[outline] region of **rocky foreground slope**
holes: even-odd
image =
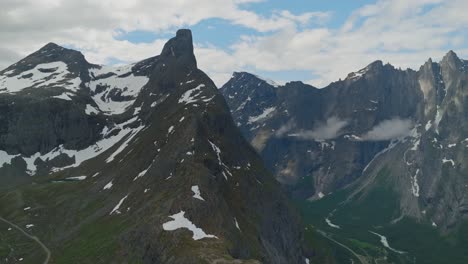
[[[51,251],[51,263],[304,263],[301,228],[294,212],[258,156],[235,127],[224,99],[208,76],[198,69],[193,51],[191,31],[181,30],[165,46],[161,54],[134,64],[118,67],[101,66],[88,63],[82,54],[51,43],[0,73],[0,216],[38,238]],[[43,248],[6,222],[1,222],[0,258],[8,263],[38,263],[47,257]]]

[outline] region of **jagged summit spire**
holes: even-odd
[[[457,54],[452,50],[449,50],[446,55],[447,56],[454,56],[458,58]]]
[[[175,57],[179,63],[184,64],[190,67],[196,68],[197,64],[195,56],[193,50],[193,43],[191,30],[187,29],[181,29],[177,31],[176,36],[168,41],[165,45],[161,54],[161,56],[166,57]]]
[[[457,55],[453,50],[450,50],[443,58],[441,62],[441,64],[452,65],[450,66],[458,68],[462,62],[461,61]]]

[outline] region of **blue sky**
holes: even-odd
[[[247,71],[281,82],[299,80],[320,87],[360,69],[377,59],[389,62],[397,67],[418,69],[430,56],[436,60],[441,59],[448,50],[453,49],[462,57],[468,56],[466,39],[468,19],[464,12],[468,7],[468,0],[333,0],[329,1],[317,0],[182,0],[170,2],[161,0],[112,0],[90,1],[58,0],[25,0],[20,2],[11,1],[1,5],[0,17],[0,41],[7,44],[0,48],[0,67],[10,64],[50,41],[82,51],[90,62],[104,64],[130,63],[158,54],[166,41],[173,36],[178,28],[192,28],[196,53],[200,68],[208,73],[219,86],[228,80],[233,71]]]
[[[290,1],[278,0],[272,0],[266,1],[242,4],[242,8],[252,11],[259,15],[267,17],[276,11],[281,10],[287,10],[294,14],[299,14],[307,12],[319,12],[330,13],[330,18],[319,23],[333,29],[339,29],[354,10],[365,5],[375,2],[370,0],[341,1],[335,0],[331,1],[311,0],[294,0]],[[211,46],[215,46],[220,49],[229,50],[231,45],[235,44],[239,40],[240,36],[247,35],[265,36],[271,32],[258,32],[254,29],[249,28],[241,25],[236,25],[228,21],[221,18],[210,18],[188,27],[192,30],[195,42],[201,45]],[[268,78],[277,79],[280,83],[289,80],[308,80],[316,76],[312,72],[305,70],[296,70],[266,71],[261,70],[254,67],[246,67],[238,70],[252,71]],[[162,38],[170,38],[174,32],[132,31],[130,32],[123,32],[116,38],[120,40],[126,40],[136,44],[143,43],[151,43],[156,40]],[[314,23],[308,23],[300,28],[314,27]]]

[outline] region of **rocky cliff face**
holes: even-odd
[[[317,89],[299,82],[288,83],[283,86],[275,87],[255,76],[245,73],[238,73],[221,89],[242,132],[265,160],[269,168],[273,170],[278,180],[286,184],[296,198],[315,200],[348,187],[354,190],[354,194],[368,193],[373,187],[378,174],[384,169],[389,169],[389,180],[400,204],[401,215],[432,222],[440,227],[447,228],[453,227],[466,217],[466,138],[468,134],[466,127],[466,62],[458,58],[454,52],[449,52],[439,64],[430,60],[418,71],[396,69],[390,65],[377,61],[357,72],[349,74],[347,78],[331,84],[323,89]]]
[[[226,263],[304,263],[300,225],[295,213],[256,153],[244,139],[234,124],[224,99],[208,76],[198,69],[193,52],[191,31],[181,30],[165,46],[161,55],[131,65],[114,68],[89,64],[80,53],[50,44],[19,62],[0,72],[2,127],[0,131],[1,166],[0,181],[5,188],[0,194],[0,215],[39,237],[52,251],[51,263],[70,263],[79,259],[80,263]],[[29,251],[13,250],[7,258],[18,260],[21,253],[25,263],[36,263],[42,249],[35,247]]]

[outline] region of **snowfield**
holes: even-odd
[[[67,64],[61,61],[55,61],[57,62],[45,63],[36,65],[33,69],[26,71],[20,73],[22,74],[14,75],[11,72],[7,72],[0,76],[0,93],[14,93],[22,91],[23,89],[31,87],[36,88],[55,86],[64,88],[71,91],[77,91],[82,80],[78,77],[72,78],[68,68]]]
[[[148,82],[149,78],[145,76],[135,76],[131,70],[134,64],[119,67],[103,66],[100,69],[96,68],[91,69],[90,73],[92,80],[87,84],[91,91],[96,92],[98,87],[107,87],[105,89],[96,94],[92,97],[101,111],[102,111],[107,115],[112,115],[124,113],[135,101],[137,96],[146,83]],[[118,101],[113,101],[109,94],[114,90],[114,92],[119,92],[122,97],[128,97],[128,100]]]
[[[216,238],[217,240],[217,237],[213,235],[207,234],[200,228],[196,227],[191,221],[184,217],[185,213],[183,210],[178,213],[170,216],[168,216],[174,220],[172,220],[163,224],[163,229],[166,231],[173,231],[182,228],[187,229],[193,233],[193,234],[192,238],[195,240],[199,240],[205,238]]]

